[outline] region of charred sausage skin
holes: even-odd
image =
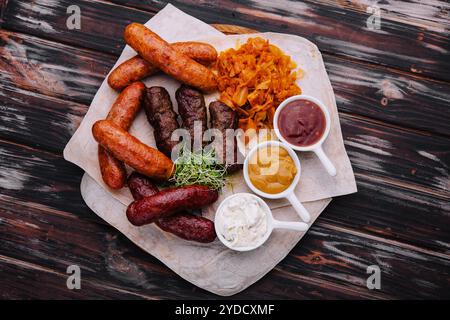
[[[205,186],[197,185],[190,185],[192,186],[177,187],[165,189],[154,195],[133,202],[128,206],[126,214],[129,221],[134,225],[139,226],[155,222],[159,219],[170,216],[174,214],[185,210],[201,208],[214,202],[218,199],[218,192]]]
[[[95,123],[92,128],[93,135],[97,142],[119,160],[122,161],[139,172],[157,180],[168,180],[172,175],[174,167],[173,163],[169,158],[159,151],[143,143],[123,129],[108,120],[100,120]]]
[[[173,234],[185,240],[207,243],[214,241],[216,237],[214,222],[206,218],[198,216],[185,212],[181,212],[168,217],[159,219],[155,222],[160,229]],[[135,200],[139,200],[153,195],[159,192],[157,186],[147,177],[135,172],[133,172],[128,179],[128,186]]]
[[[171,138],[174,131],[180,127],[177,121],[177,115],[173,109],[172,103],[169,94],[165,88],[156,86],[154,87],[147,88],[144,103],[144,108],[148,120],[154,129],[154,135],[158,149],[170,158],[172,150],[178,143],[178,141],[173,141]]]
[[[154,65],[137,55],[125,61],[113,70],[108,77],[108,84],[114,89],[119,91],[135,81],[141,80],[159,71],[159,69]],[[210,64],[216,60],[217,56],[217,52],[213,46],[205,43],[189,41],[190,42],[179,42],[171,44],[172,48],[181,53],[204,65]]]
[[[128,130],[141,106],[145,91],[145,85],[141,82],[134,82],[123,90],[119,95],[113,104],[108,114],[106,119],[110,121],[125,130]],[[120,189],[125,185],[126,177],[126,170],[124,164],[112,155],[101,146],[98,146],[98,156],[100,169],[103,180],[111,189]]]
[[[217,87],[217,83],[215,76],[211,70],[183,54],[172,48],[169,44],[156,34],[141,24],[133,23],[126,27],[124,34],[124,38],[127,44],[131,46],[142,58],[151,63],[167,74],[179,81],[199,89],[206,92],[214,91]]]

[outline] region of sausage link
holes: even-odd
[[[174,167],[173,162],[161,152],[143,143],[123,129],[108,120],[100,120],[95,123],[92,128],[93,135],[97,142],[114,156],[139,172],[152,178],[159,180],[167,180],[171,177]]]
[[[128,177],[127,184],[129,188],[134,200],[140,200],[146,197],[152,196],[159,192],[159,190],[155,184],[147,177],[135,171]]]
[[[218,198],[218,192],[205,186],[195,185],[171,188],[163,190],[156,194],[133,202],[128,206],[126,214],[129,221],[134,225],[139,226],[152,223],[161,218],[166,217],[178,212],[191,209],[197,209],[215,202]]]
[[[161,70],[175,79],[204,91],[213,91],[217,86],[215,76],[211,70],[183,54],[172,48],[169,44],[156,34],[141,24],[133,23],[126,27],[124,34],[124,38],[127,44],[131,46],[142,58],[156,66]]]
[[[120,91],[134,81],[141,80],[159,71],[158,68],[138,55],[137,55],[122,63],[112,71],[108,77],[108,84],[114,89]],[[191,42],[179,42],[171,44],[172,48],[181,53],[186,55],[196,61],[202,64],[207,65],[213,62],[217,59],[217,52],[213,46],[205,43],[189,41]]]
[[[214,142],[214,146],[217,158],[222,161],[220,162],[225,164],[226,170],[228,174],[236,172],[242,168],[243,157],[237,147],[237,142],[234,134],[231,136],[227,135],[227,130],[232,129],[237,129],[238,123],[238,116],[236,112],[220,101],[214,101],[209,104],[210,122],[210,127],[219,130],[222,134],[222,146],[218,143]]]
[[[141,105],[144,95],[146,87],[142,82],[135,82],[124,89],[114,102],[110,110],[106,119],[110,121],[125,130],[128,130],[132,123]],[[113,156],[100,145],[98,148],[98,156],[100,169],[104,183],[114,189],[120,189],[125,185],[126,177],[126,170],[124,164]]]
[[[179,142],[172,140],[172,134],[179,126],[177,119],[177,115],[173,109],[172,103],[169,94],[165,88],[154,86],[146,90],[146,95],[144,101],[144,108],[148,120],[154,129],[154,135],[157,147],[161,152],[170,157],[172,150]]]
[[[162,230],[173,234],[183,239],[197,242],[206,243],[214,241],[216,237],[214,222],[206,218],[194,215],[186,212],[182,212],[171,216],[159,219],[155,222]],[[133,172],[129,177],[127,182],[134,199],[139,200],[153,195],[159,192],[159,191],[155,184],[147,177],[135,172]]]
[[[183,85],[177,89],[175,96],[178,104],[178,111],[182,120],[183,126],[189,133],[191,138],[191,144],[194,144],[195,138],[200,139],[200,146],[206,144],[202,141],[204,133],[207,128],[207,115],[204,97],[202,93],[195,89],[185,85]],[[200,123],[201,132],[195,132],[195,123]]]
[[[216,234],[214,224],[212,221],[203,217],[197,216],[187,213],[182,213],[160,219],[156,223],[158,227],[167,232],[169,232],[181,238],[186,240],[199,242],[206,243],[212,242],[216,239]]]

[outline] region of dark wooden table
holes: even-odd
[[[276,31],[304,36],[320,46],[336,96],[346,147],[355,171],[359,193],[335,199],[296,247],[274,270],[257,283],[233,298],[318,299],[347,299],[450,298],[450,4],[446,1],[384,1],[380,3],[381,30],[367,28],[367,5],[377,1],[233,1],[229,0],[201,1],[184,0],[171,2],[184,11],[209,23],[237,24],[262,31]],[[0,297],[5,298],[112,298],[150,299],[215,298],[217,297],[188,283],[172,272],[156,259],[140,250],[116,230],[97,217],[83,202],[79,189],[82,171],[62,158],[62,150],[80,122],[98,88],[123,48],[122,31],[129,22],[145,22],[163,7],[165,1],[118,0],[112,1],[68,0],[1,0],[0,52]],[[70,290],[66,288],[67,266],[80,265],[82,273],[82,289]],[[366,286],[368,265],[378,265],[381,270],[381,290],[369,290]],[[77,5],[81,10],[81,30],[69,30],[66,25],[67,7]]]

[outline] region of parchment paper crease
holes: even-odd
[[[238,253],[228,250],[217,241],[212,244],[202,245],[182,240],[161,231],[153,225],[137,228],[128,223],[124,213],[126,206],[133,200],[127,188],[117,191],[111,190],[103,183],[99,169],[97,155],[97,144],[91,133],[91,127],[96,120],[104,119],[117,96],[116,92],[109,87],[105,79],[94,98],[88,111],[80,126],[65,148],[64,153],[65,159],[74,163],[86,171],[81,184],[81,190],[83,197],[90,208],[106,221],[111,224],[144,250],[159,259],[182,277],[200,287],[220,295],[232,295],[244,289],[259,279],[283,259],[301,238],[304,233],[276,231],[263,247],[250,253]],[[299,36],[272,33],[226,36],[210,26],[184,13],[171,5],[167,6],[145,24],[169,42],[196,40],[210,43],[219,51],[235,46],[237,42],[244,43],[248,37],[261,36],[282,49],[286,54],[290,55],[305,72],[305,76],[298,83],[304,93],[322,100],[329,109],[332,121],[331,132],[324,145],[324,149],[337,168],[337,177],[329,176],[314,154],[304,153],[299,154],[303,169],[302,176],[296,192],[315,220],[333,197],[356,192],[356,185],[351,165],[344,147],[334,95],[319,51],[313,43]],[[224,189],[219,200],[213,205],[203,211],[204,215],[213,219],[215,210],[222,199],[234,192],[249,192],[240,173],[230,177],[228,187]],[[130,133],[149,145],[155,146],[152,129],[145,118],[144,112],[140,112],[130,129]],[[145,82],[147,86],[162,86],[168,89],[176,110],[175,90],[181,85],[166,75],[160,74],[148,78]],[[299,219],[290,206],[286,206],[286,201],[268,201],[276,218],[290,220]],[[127,45],[117,62],[116,66],[136,53]],[[218,94],[212,94],[205,97],[207,105],[216,98]]]

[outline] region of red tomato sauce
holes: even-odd
[[[288,142],[294,145],[303,147],[311,145],[319,141],[324,133],[326,126],[326,120],[325,115],[321,108],[316,104],[307,100],[296,100],[287,104],[281,111],[278,118],[278,127],[281,134]]]

